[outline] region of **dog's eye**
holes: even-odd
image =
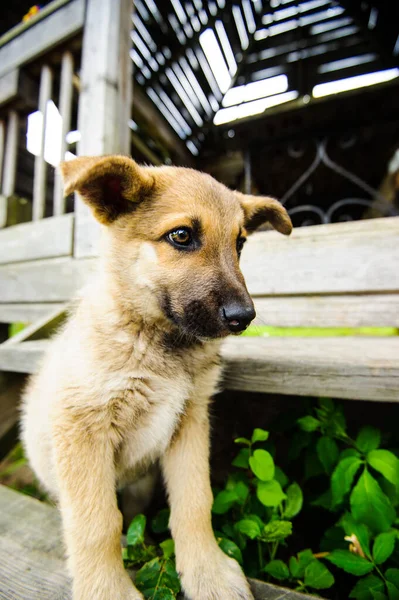
[[[190,229],[181,227],[167,234],[167,238],[174,246],[183,247],[187,247],[191,245],[193,240],[192,233]]]
[[[240,256],[241,252],[246,241],[246,238],[242,237],[238,237],[236,244],[237,250],[238,255]]]

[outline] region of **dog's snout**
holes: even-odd
[[[253,305],[241,304],[237,302],[233,302],[225,305],[222,309],[223,317],[227,324],[228,329],[232,332],[240,332],[246,329],[252,320],[255,318],[256,314]]]

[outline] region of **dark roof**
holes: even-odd
[[[135,7],[132,57],[135,67],[135,79],[194,156],[198,153],[210,127],[234,117],[236,103],[240,102],[240,115],[251,114],[255,110],[264,115],[273,103],[311,101],[316,85],[395,67],[399,64],[399,6],[394,2],[345,0],[338,2],[331,0],[208,0],[134,0]],[[230,112],[217,112],[229,108]],[[216,72],[218,63],[222,68]]]

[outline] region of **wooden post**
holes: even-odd
[[[73,77],[74,63],[72,54],[68,51],[63,54],[61,68],[61,81],[60,88],[59,109],[62,120],[61,145],[60,150],[60,159],[64,160],[67,147],[66,136],[70,129],[73,92]],[[54,207],[54,215],[60,215],[65,213],[65,202],[60,172],[57,168],[55,172],[53,205]]]
[[[82,58],[81,91],[79,102],[78,128],[81,133],[81,139],[78,146],[78,155],[129,154],[130,144],[128,121],[130,116],[132,93],[132,63],[129,53],[131,46],[132,13],[133,7],[133,0],[88,0],[84,32]],[[77,199],[75,207],[76,220],[75,235],[75,257],[93,256],[97,253],[96,246],[99,233],[99,227],[85,206]]]
[[[3,120],[0,120],[0,190],[1,188],[2,179],[3,171],[3,162],[4,155],[5,133],[5,124]]]
[[[2,192],[0,198],[0,227],[4,227],[6,225],[7,217],[7,206],[8,198],[14,194],[15,190],[17,159],[19,120],[17,112],[12,110],[9,112],[5,146],[2,185]]]
[[[47,106],[48,102],[51,98],[52,86],[52,71],[47,65],[43,65],[41,72],[39,99],[39,110],[42,115],[42,126],[40,144],[40,155],[35,157],[34,170],[33,199],[33,222],[43,218],[45,214],[46,180],[47,164],[44,159],[47,111]]]

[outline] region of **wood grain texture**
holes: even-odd
[[[60,531],[60,520],[58,512],[55,508],[0,485],[0,600],[71,600],[71,585],[67,572],[64,557],[62,538]],[[249,580],[256,600],[311,600],[312,597],[254,580]],[[132,579],[134,579],[134,573],[130,572]]]
[[[329,396],[349,399],[372,400],[399,402],[399,338],[258,338],[248,338],[242,337],[226,339],[222,349],[222,357],[225,366],[223,384],[226,388],[247,391],[307,396]],[[21,372],[34,372],[38,366],[48,341],[40,340],[13,345],[0,345],[0,369]]]
[[[85,0],[72,0],[47,16],[47,18],[40,20],[24,30],[20,35],[11,39],[0,48],[0,75],[1,75],[38,57],[77,33],[83,28],[85,4]]]
[[[21,303],[1,304],[0,302],[0,323],[11,323],[15,322],[26,323],[31,323],[42,318],[54,310],[61,308],[63,304],[61,303]]]
[[[254,323],[258,325],[267,325],[285,327],[399,327],[399,294],[388,294],[331,295],[291,296],[258,297],[254,299],[257,315]]]
[[[250,293],[256,296],[273,295],[331,294],[352,292],[380,292],[399,291],[399,217],[344,223],[324,225],[296,229],[290,237],[285,237],[273,232],[262,232],[254,234],[245,247],[242,256],[242,267]]]
[[[229,389],[303,396],[329,396],[349,399],[390,401],[399,402],[399,338],[366,338],[362,337],[330,338],[241,338],[228,338],[223,346],[222,355],[225,364],[224,379],[224,386]]]
[[[12,100],[16,97],[18,92],[19,69],[14,69],[0,77],[0,106]]]
[[[90,272],[94,270],[96,263],[95,259],[89,259],[75,260],[71,258],[55,258],[53,259],[32,261],[28,263],[18,263],[0,266],[0,303],[41,302],[64,302],[70,300],[89,278]]]
[[[71,256],[73,249],[73,234],[74,214],[67,214],[60,216],[43,219],[36,223],[25,223],[8,228],[0,231],[0,264],[7,264],[17,262],[56,257]]]

